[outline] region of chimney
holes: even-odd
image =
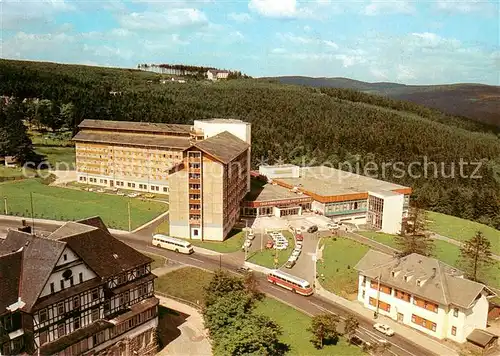
[[[433,274],[432,274],[431,278],[435,278],[437,273],[437,269],[435,267],[431,270],[433,270]]]

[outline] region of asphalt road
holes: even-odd
[[[143,235],[127,234],[116,237],[133,247],[142,251],[155,253],[182,264],[189,265],[209,270],[216,270],[220,268],[236,273],[237,268],[239,267],[237,262],[225,256],[212,256],[200,254],[184,255],[152,246]],[[351,313],[350,310],[319,296],[313,295],[309,297],[304,297],[293,293],[289,291],[273,285],[267,282],[264,274],[256,273],[256,277],[259,283],[259,289],[263,292],[311,316],[324,313],[333,313],[342,317]],[[392,337],[387,337],[373,329],[373,320],[364,317],[360,315],[356,315],[359,321],[358,336],[365,341],[374,342],[383,339],[390,344],[386,355],[417,356],[430,356],[435,354],[424,348],[398,335],[396,330],[396,334]],[[18,224],[6,219],[0,219],[0,236],[9,228],[17,228]],[[37,224],[36,227],[39,231],[54,231],[59,226],[51,224]]]
[[[256,277],[259,283],[259,289],[263,292],[311,316],[328,312],[336,314],[342,317],[353,313],[345,308],[319,296],[314,295],[309,297],[304,297],[268,283],[264,274],[256,273]],[[209,270],[216,270],[220,268],[236,273],[238,266],[233,260],[223,256],[211,256],[199,254],[186,255],[178,254],[174,252],[158,248],[135,238],[131,235],[117,237],[131,246],[139,250],[162,255],[167,258],[182,264],[194,266]],[[384,339],[391,345],[386,353],[387,355],[420,356],[435,355],[435,354],[398,335],[396,329],[396,335],[392,337],[387,337],[373,329],[373,321],[360,315],[356,315],[360,324],[358,335],[361,339],[372,343],[379,340]]]

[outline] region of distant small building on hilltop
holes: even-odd
[[[210,69],[207,72],[207,79],[211,80],[212,81],[216,81],[222,79],[227,79],[229,75],[230,72],[226,70]]]

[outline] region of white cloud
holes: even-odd
[[[369,5],[364,8],[364,14],[371,16],[377,15],[402,13],[403,14],[411,14],[416,11],[414,3],[408,0],[371,0]]]
[[[311,31],[311,27],[307,25],[303,27],[303,30],[306,32],[310,32]]]
[[[458,13],[465,13],[480,12],[487,13],[494,12],[498,17],[498,2],[495,10],[495,4],[486,0],[436,0],[436,6],[438,10],[447,12]]]
[[[306,45],[315,45],[324,46],[331,49],[337,49],[340,47],[336,43],[330,40],[324,40],[316,38],[310,37],[298,36],[293,34],[289,32],[290,33],[277,33],[277,37],[282,41],[290,42],[295,44]]]
[[[297,16],[297,0],[250,0],[248,7],[251,11],[257,12],[259,14],[266,17],[281,18],[292,18]]]
[[[0,14],[2,22],[2,30],[20,30],[24,29],[26,25],[34,25],[40,23],[45,23],[49,22],[59,13],[75,10],[75,7],[68,2],[63,0],[42,0],[32,1],[10,0],[0,0]]]
[[[241,41],[246,38],[245,37],[240,31],[233,31],[235,32],[231,32],[229,35],[230,38],[236,41]]]
[[[248,22],[252,20],[252,17],[247,13],[234,13],[234,12],[228,14],[229,19],[233,20],[234,21],[243,23]]]
[[[287,53],[287,52],[285,48],[277,47],[279,48],[275,48],[271,50],[271,53],[276,54],[282,54]]]
[[[412,46],[424,48],[441,48],[456,49],[460,47],[461,45],[460,41],[453,39],[445,39],[434,33],[426,32],[422,33],[412,33],[410,39],[409,45]]]
[[[138,30],[161,31],[167,29],[189,27],[194,27],[205,26],[209,24],[208,18],[206,16],[202,11],[192,8],[184,8],[180,9],[174,9],[162,12],[141,12],[143,13],[134,12],[121,16],[119,20],[120,23],[124,28],[132,30]]]

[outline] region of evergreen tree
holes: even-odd
[[[481,231],[478,231],[475,236],[465,242],[460,250],[460,256],[463,267],[469,278],[475,281],[478,281],[480,272],[486,267],[493,263],[490,241],[483,235]]]

